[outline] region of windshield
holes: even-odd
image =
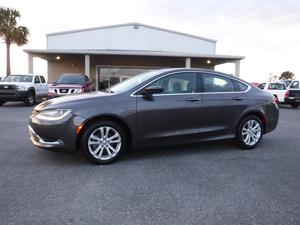
[[[113,86],[108,90],[109,92],[118,93],[122,93],[128,91],[133,88],[137,86],[147,80],[165,71],[166,70],[151,70],[153,71],[146,72],[133,77],[126,80]]]
[[[9,76],[5,78],[4,82],[32,82],[32,80],[33,76],[27,75],[9,75]]]
[[[61,76],[60,76],[58,80],[57,79],[56,84],[83,84],[85,81],[84,76],[78,75],[63,75]]]
[[[271,90],[285,90],[286,88],[285,84],[277,83],[270,83],[268,89]]]

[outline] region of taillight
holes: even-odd
[[[289,97],[289,91],[286,91],[285,96],[285,98]]]
[[[279,103],[279,101],[277,97],[275,95],[273,98],[273,104],[274,104],[278,105]]]

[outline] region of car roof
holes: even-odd
[[[229,74],[213,70],[200,68],[169,68],[165,69],[160,69],[156,71],[163,73],[176,72],[186,71],[193,72],[191,71],[199,72],[210,73],[218,75],[225,76],[231,79],[236,79],[234,80],[240,81],[249,85],[251,85],[250,83],[231,74]]]

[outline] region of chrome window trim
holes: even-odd
[[[130,94],[130,97],[143,97],[143,95],[135,95],[135,94],[148,85],[154,82],[159,79],[164,78],[164,77],[179,73],[183,73],[187,72],[192,73],[201,73],[215,75],[227,78],[227,79],[231,79],[244,84],[248,87],[245,91],[227,92],[199,92],[189,93],[163,94],[153,94],[153,96],[175,96],[186,95],[205,94],[224,94],[243,93],[247,93],[252,87],[246,83],[237,79],[233,78],[235,77],[230,77],[225,74],[220,74],[216,72],[202,71],[192,70],[194,71],[188,70],[181,70],[183,71],[179,71],[168,73],[149,82]]]

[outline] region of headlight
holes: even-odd
[[[27,87],[23,85],[18,85],[17,88],[17,90],[22,91],[26,91],[27,89]]]
[[[34,117],[41,120],[54,121],[60,120],[68,116],[71,112],[71,110],[69,109],[58,109],[54,110],[46,110],[42,111]]]
[[[53,88],[48,88],[48,92],[53,93],[55,93],[55,89]]]
[[[74,93],[82,93],[83,91],[83,89],[74,89]]]

